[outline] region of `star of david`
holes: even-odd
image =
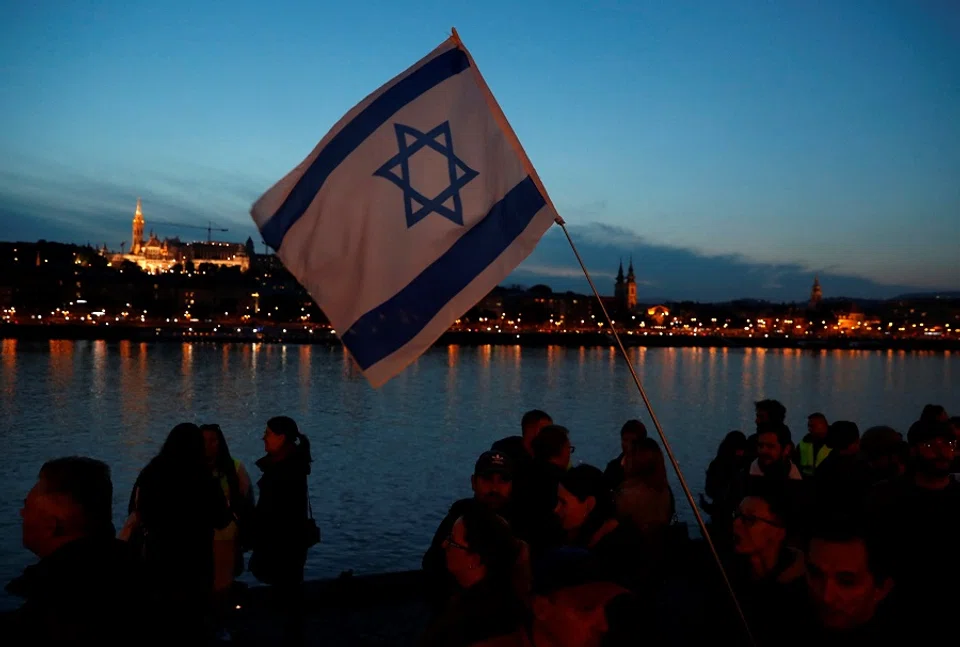
[[[373,174],[391,181],[404,192],[406,222],[408,229],[434,211],[457,225],[463,225],[462,205],[459,190],[479,175],[455,155],[449,122],[446,121],[426,133],[399,123],[394,124],[399,151]],[[423,148],[429,148],[444,156],[447,162],[448,186],[435,196],[427,197],[411,185],[409,159]]]

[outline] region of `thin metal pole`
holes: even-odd
[[[621,355],[625,361],[659,436],[664,449],[676,473],[685,495],[693,511],[702,534],[708,545],[741,620],[750,645],[756,645],[746,617],[734,591],[715,546],[684,476],[661,426],[650,401],[621,340],[583,261],[565,225],[565,221],[559,215],[555,221],[562,229],[578,261],[615,339]]]

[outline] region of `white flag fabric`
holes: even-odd
[[[557,215],[534,170],[466,48],[455,34],[431,53],[362,101],[341,119],[300,165],[270,189],[252,207],[251,214],[263,237],[328,317],[338,335],[373,387],[379,387],[417,359],[462,315],[490,292],[529,255]]]

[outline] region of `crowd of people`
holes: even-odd
[[[51,460],[42,466],[36,483],[27,495],[21,512],[23,545],[41,559],[8,585],[7,591],[24,599],[20,608],[0,623],[3,645],[173,644],[231,640],[225,621],[236,578],[245,569],[245,552],[250,552],[248,569],[259,581],[268,584],[286,619],[285,641],[302,642],[303,616],[302,586],[307,550],[320,539],[309,505],[307,480],[312,461],[309,441],[291,418],[282,416],[269,419],[263,434],[265,455],[255,463],[261,473],[256,499],[249,474],[241,462],[232,457],[220,426],[182,423],[171,430],[158,454],[140,472],[129,499],[128,516],[118,533],[113,522],[113,488],[109,466],[97,459],[73,456]]]
[[[478,458],[471,481],[474,497],[453,504],[422,561],[433,616],[421,643],[428,647],[564,647],[632,644],[673,645],[701,644],[832,645],[942,644],[956,639],[951,615],[960,602],[958,556],[960,544],[959,418],[949,418],[943,407],[929,404],[904,436],[888,426],[863,431],[852,421],[830,421],[820,412],[807,416],[807,433],[795,444],[780,401],[757,401],[754,433],[731,432],[725,436],[708,470],[700,504],[719,559],[675,517],[677,501],[669,485],[662,450],[640,421],[630,420],[621,429],[621,453],[603,469],[582,463],[571,468],[571,433],[540,410],[529,411],[521,421],[521,435],[500,440]]]
[[[960,526],[960,418],[949,418],[943,407],[929,404],[905,435],[887,426],[860,431],[856,423],[809,414],[806,434],[795,443],[780,401],[757,401],[754,431],[727,433],[710,465],[699,501],[717,555],[677,517],[678,498],[670,487],[662,448],[639,420],[626,421],[620,432],[621,452],[603,468],[573,463],[572,433],[541,410],[529,411],[521,419],[521,434],[497,441],[477,458],[471,479],[473,497],[454,502],[422,560],[423,591],[430,613],[419,643],[424,647],[595,647],[628,644],[681,645],[718,640],[725,644],[822,645],[940,644],[956,638],[952,612],[958,605]],[[303,574],[307,551],[320,540],[309,503],[310,444],[291,418],[277,416],[266,423],[257,498],[247,469],[231,455],[218,425],[177,424],[156,456],[140,473],[129,499],[128,517],[118,533],[113,522],[113,489],[108,465],[85,456],[60,458],[44,464],[23,505],[23,544],[41,559],[6,587],[25,602],[0,625],[5,644],[169,644],[173,641],[229,640],[226,617],[236,576],[246,567],[270,589],[286,620],[284,641],[293,644],[304,642]]]

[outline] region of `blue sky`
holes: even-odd
[[[110,244],[126,240],[136,196],[143,196],[146,220],[198,223],[210,219],[231,230],[225,237],[241,240],[256,232],[247,213],[252,201],[297,163],[349,107],[440,43],[456,25],[604,287],[621,257],[634,256],[643,293],[676,298],[803,298],[814,272],[820,272],[826,295],[891,296],[904,289],[960,289],[960,5],[950,1],[839,0],[827,3],[750,1],[593,3],[548,1],[310,3],[214,1],[24,3],[7,0],[0,11],[0,239],[56,239]],[[514,279],[583,290],[572,254],[552,231]],[[192,230],[157,232],[188,237]]]

